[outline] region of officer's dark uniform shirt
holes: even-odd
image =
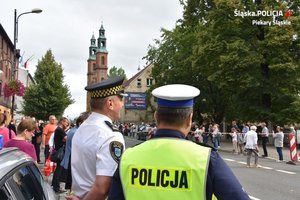
[[[207,200],[211,199],[213,192],[218,200],[222,199],[227,200],[233,200],[231,199],[240,200],[245,200],[250,199],[246,192],[244,192],[241,185],[234,175],[231,170],[220,156],[214,149],[212,149],[209,164],[207,176],[206,190],[206,194]],[[113,178],[113,182],[110,190],[108,200],[120,200],[125,199],[119,173],[119,167],[115,173]],[[153,138],[164,138],[168,137],[171,138],[175,138],[186,139],[180,132],[174,130],[164,129],[158,129],[156,133]]]

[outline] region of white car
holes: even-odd
[[[43,177],[38,168],[31,157],[17,148],[3,148],[0,152],[0,200],[52,200],[56,199],[53,191],[49,184],[44,181]]]

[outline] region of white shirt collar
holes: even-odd
[[[108,122],[112,123],[112,120],[107,116],[96,112],[92,112],[91,115],[94,117],[100,118],[104,118],[105,121],[110,121]]]

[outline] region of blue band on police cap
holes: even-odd
[[[173,101],[157,98],[157,100],[158,106],[165,107],[178,107],[176,108],[185,107],[193,107],[193,99],[183,100],[174,101],[173,99]]]

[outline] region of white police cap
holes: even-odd
[[[153,90],[152,93],[153,96],[157,97],[157,100],[158,106],[163,107],[170,107],[177,108],[192,107],[193,105],[193,99],[200,94],[200,90],[197,88],[189,85],[179,84],[170,84],[172,85],[168,85],[162,86]]]

